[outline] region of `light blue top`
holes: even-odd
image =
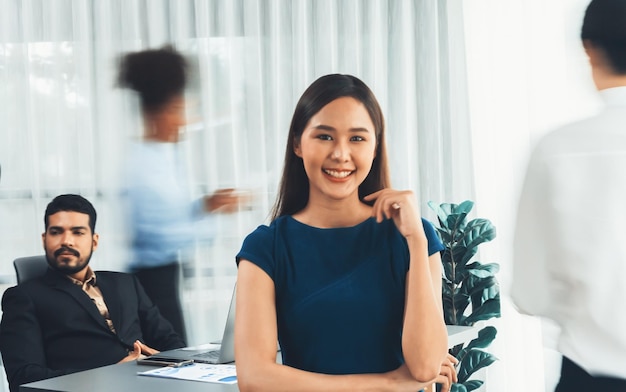
[[[203,213],[203,199],[193,200],[190,195],[186,170],[179,156],[177,143],[144,142],[132,144],[126,174],[126,190],[129,224],[132,237],[132,259],[130,263],[131,269],[161,266],[179,261],[179,251],[190,246],[198,239],[208,239],[212,237],[211,224],[205,218],[211,216]]]
[[[371,218],[353,227],[324,229],[312,227],[297,221],[290,216],[282,216],[273,221],[270,226],[260,226],[246,238],[236,260],[245,259],[257,265],[271,277],[275,284],[278,334],[284,364],[317,373],[335,374],[380,373],[394,370],[403,363],[401,341],[405,296],[405,282],[409,264],[409,251],[406,241],[390,219],[379,223]],[[422,219],[428,242],[429,255],[445,249],[431,223]]]

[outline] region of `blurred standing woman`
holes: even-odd
[[[447,334],[442,315],[441,296],[441,262],[439,252],[444,248],[430,222],[421,219],[414,192],[393,190],[389,186],[383,115],[375,96],[362,81],[353,76],[334,74],[319,78],[304,93],[297,104],[288,135],[283,176],[271,224],[260,226],[246,238],[237,257],[238,271],[235,347],[239,389],[243,391],[416,391],[438,382],[447,390],[457,375],[447,355]],[[277,338],[282,350],[283,365],[275,363]]]
[[[160,48],[125,54],[121,60],[118,78],[118,85],[137,91],[139,97],[144,125],[143,141],[133,144],[126,167],[126,188],[129,206],[129,222],[132,232],[132,244],[133,258],[129,267],[140,281],[152,301],[157,305],[164,317],[170,321],[176,331],[187,341],[179,291],[180,269],[180,251],[192,244],[201,231],[197,221],[210,211],[232,211],[236,209],[239,201],[233,190],[220,190],[211,195],[193,201],[189,194],[186,169],[177,144],[180,138],[180,130],[186,123],[184,94],[187,78],[187,63],[182,54],[170,47]]]

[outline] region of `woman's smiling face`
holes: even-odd
[[[295,154],[303,160],[310,186],[309,203],[317,198],[327,198],[335,200],[342,200],[354,196],[358,201],[358,188],[367,176],[371,168],[376,149],[376,139],[374,125],[366,108],[361,102],[351,97],[341,97],[330,102],[314,115],[307,124],[301,136],[299,143],[294,148]]]

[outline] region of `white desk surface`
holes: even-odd
[[[136,372],[153,369],[154,367],[142,365],[132,362],[120,364],[116,364],[30,383],[20,386],[20,392],[33,392],[52,391],[56,392],[115,391],[132,391],[169,392],[173,391],[182,392],[237,392],[239,388],[235,385],[231,385],[140,376]],[[478,330],[473,327],[447,326],[449,339],[449,347],[468,341],[476,337]]]
[[[448,337],[448,347],[451,348],[459,344],[468,342],[478,336],[478,328],[476,327],[447,325]]]

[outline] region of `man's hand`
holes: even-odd
[[[128,362],[143,358],[145,356],[153,355],[159,353],[159,351],[148,346],[138,340],[134,342],[132,353],[130,351],[129,354],[117,363]]]

